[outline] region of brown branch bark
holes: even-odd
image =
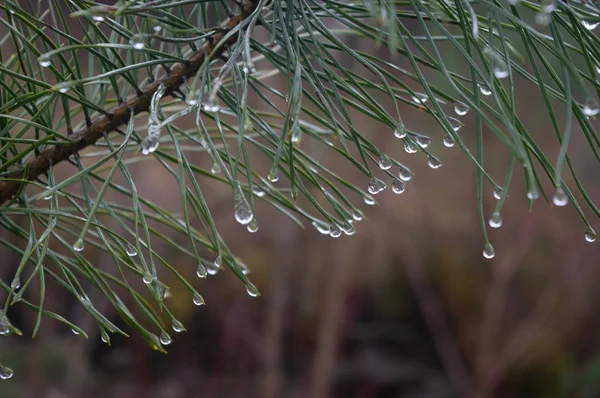
[[[195,53],[184,63],[174,65],[169,73],[144,88],[141,94],[129,99],[122,104],[110,110],[107,115],[101,115],[94,120],[91,125],[77,130],[70,135],[74,142],[56,145],[43,150],[33,159],[29,161],[29,173],[27,177],[30,182],[48,171],[50,165],[55,165],[67,159],[90,145],[94,145],[97,140],[128,122],[132,111],[136,114],[148,111],[152,96],[161,84],[165,85],[167,89],[165,95],[171,94],[184,84],[185,79],[192,78],[198,71],[207,57],[215,48],[215,44],[219,42],[255,10],[257,2],[256,0],[245,0],[240,3],[241,11],[229,19],[223,30],[213,36],[212,40]],[[0,181],[0,206],[12,198],[19,190],[24,181],[20,181],[24,176],[23,170],[9,174],[5,181]],[[215,56],[220,56],[224,49],[237,41],[238,32],[229,38],[225,44],[216,51]]]

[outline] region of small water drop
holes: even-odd
[[[148,135],[143,139],[142,144],[142,154],[147,155],[155,151],[159,146],[159,142],[158,138],[154,135]]]
[[[266,193],[260,187],[256,185],[253,185],[252,190],[253,194],[258,197],[262,197],[265,196]]]
[[[207,270],[205,266],[204,266],[201,261],[198,265],[196,273],[198,277],[203,279],[207,277]]]
[[[209,95],[209,98],[205,101],[203,105],[203,109],[207,112],[215,113],[219,111],[220,109],[220,105],[218,104],[218,100],[215,95],[214,97]]]
[[[387,170],[391,168],[392,167],[392,163],[391,161],[386,155],[382,154],[378,162],[379,167],[383,170]]]
[[[600,23],[598,22],[591,22],[583,20],[581,22],[584,27],[590,31],[596,29],[596,28]]]
[[[397,127],[394,131],[394,136],[397,138],[401,139],[406,137],[407,135],[407,131],[405,127],[403,126],[399,126],[401,127]]]
[[[392,184],[392,192],[396,194],[401,194],[405,191],[406,187],[406,183],[399,179],[394,179],[393,183]]]
[[[459,131],[462,128],[463,124],[460,120],[457,119],[452,117],[448,117],[448,121],[455,132]]]
[[[200,294],[196,293],[194,293],[193,298],[193,304],[197,306],[205,305],[205,302],[203,298]]]
[[[552,17],[551,13],[550,13],[542,11],[536,14],[535,18],[535,22],[539,25],[543,26],[547,26],[550,24]]]
[[[495,256],[495,252],[493,246],[489,243],[487,243],[484,247],[483,251],[483,255],[486,259],[490,259],[494,257]]]
[[[198,104],[198,100],[196,94],[191,92],[186,95],[186,99],[185,100],[186,104],[190,106],[194,106]]]
[[[145,39],[143,35],[139,34],[135,34],[131,37],[130,42],[131,46],[132,45],[134,49],[139,50],[140,50],[144,49],[145,45]]]
[[[72,330],[71,328],[71,332],[75,335],[80,335],[80,332],[73,328]]]
[[[246,290],[249,296],[254,297],[256,297],[260,295],[259,291],[258,290],[255,285],[249,282],[248,283],[246,286]]]
[[[344,233],[345,234],[349,236],[355,234],[355,229],[351,223],[352,222],[346,222],[342,227],[341,229]]]
[[[0,310],[0,335],[5,336],[9,334],[10,332],[10,323],[6,314],[4,310]]]
[[[536,187],[532,187],[532,189],[527,192],[527,198],[530,200],[535,200],[539,198],[539,194]]]
[[[399,176],[401,180],[407,182],[411,180],[413,176],[413,174],[409,169],[402,166],[401,166],[399,170]]]
[[[377,179],[373,177],[370,181],[368,187],[368,192],[373,195],[377,194],[382,191],[386,188],[386,186],[382,181]]]
[[[243,225],[246,225],[250,223],[254,217],[252,210],[250,206],[242,194],[240,193],[236,201],[234,208],[234,214],[236,221]]]
[[[81,252],[84,248],[84,242],[82,239],[78,239],[73,245],[73,250],[78,251],[76,252]]]
[[[12,290],[16,290],[20,288],[21,286],[21,282],[19,277],[17,276],[15,276],[11,283],[11,288]]]
[[[455,144],[455,142],[452,136],[448,135],[445,135],[443,139],[443,145],[446,147],[450,148],[454,146]]]
[[[467,114],[469,110],[469,107],[465,104],[461,102],[456,102],[454,105],[454,109],[456,114],[460,116],[463,116]]]
[[[172,342],[171,338],[166,332],[162,331],[160,337],[160,343],[164,346],[171,344]]]
[[[256,233],[258,230],[258,224],[256,218],[253,218],[247,226],[247,228],[248,232],[252,233]]]
[[[416,136],[415,139],[416,143],[422,148],[426,148],[431,144],[432,140],[430,137],[422,136]]]
[[[589,96],[584,103],[582,108],[584,115],[589,116],[594,116],[600,113],[600,103],[596,97],[595,97]]]
[[[592,228],[588,228],[585,233],[585,239],[586,241],[591,243],[595,242],[596,238],[596,233]]]
[[[70,90],[71,86],[69,83],[65,82],[61,82],[56,86],[59,92],[63,94],[67,93]]]
[[[498,60],[494,60],[493,72],[495,77],[499,79],[503,79],[509,76],[509,73],[507,65],[504,60],[496,59]]]
[[[502,199],[501,198],[502,192],[502,188],[498,186],[495,186],[493,190],[493,197],[498,200]]]
[[[92,20],[96,22],[101,22],[105,21],[105,17],[100,15],[92,15]]]
[[[432,156],[429,156],[428,159],[428,163],[429,167],[433,169],[437,169],[441,167],[442,165],[442,163],[436,158]]]
[[[49,67],[51,64],[51,60],[49,56],[45,54],[42,55],[38,57],[38,62],[41,67]]]
[[[426,94],[422,93],[416,93],[416,95],[414,96],[412,96],[412,101],[417,104],[423,104],[427,102],[428,101],[428,97]]]
[[[293,144],[297,144],[301,141],[301,137],[302,137],[300,129],[299,128],[295,130],[294,131],[291,136],[291,141]]]
[[[352,218],[357,221],[359,221],[363,219],[363,215],[360,211],[355,209],[355,210],[352,211]]]
[[[129,242],[126,248],[126,253],[129,257],[133,257],[137,256],[137,251],[135,247],[135,246],[130,243]]]
[[[212,263],[207,263],[206,266],[206,270],[208,275],[213,276],[217,274],[219,272],[220,268],[220,256]],[[218,263],[217,261],[218,259]]]
[[[413,154],[417,152],[418,151],[417,146],[413,143],[409,141],[405,141],[404,144],[404,148],[405,152],[409,154]]]
[[[363,198],[364,203],[367,205],[372,206],[376,204],[376,202],[374,198],[372,196],[368,195],[364,195]]]
[[[0,365],[0,379],[5,380],[12,378],[14,371],[11,369],[2,365]]]
[[[489,220],[489,223],[490,227],[495,228],[499,228],[502,226],[503,222],[502,218],[499,212],[493,212]]]
[[[489,87],[485,84],[479,84],[479,89],[482,95],[486,96],[490,96],[492,93],[492,92]]]
[[[556,8],[556,0],[542,0],[541,3],[542,7],[542,11],[549,14],[550,13],[552,13]]]
[[[156,25],[153,27],[153,31],[156,33],[158,33],[162,30],[162,26],[158,25]]]
[[[337,238],[341,236],[341,230],[336,224],[332,224],[330,227],[330,236],[334,238]]]
[[[101,329],[101,341],[105,343],[110,345],[110,337],[106,331],[107,330]]]
[[[216,162],[214,162],[210,170],[212,174],[216,175],[221,174],[222,170],[221,166]]]
[[[182,323],[179,321],[175,319],[173,319],[172,322],[172,329],[177,333],[179,333],[185,331],[185,329]]]
[[[329,235],[330,233],[330,227],[327,225],[317,221],[313,221],[312,223],[315,228],[316,228],[318,232],[325,235]]]
[[[152,274],[148,272],[144,274],[142,279],[144,283],[148,285],[152,283],[154,279]]]
[[[279,172],[277,168],[272,168],[267,177],[268,180],[273,183],[277,182],[279,179]]]
[[[554,205],[557,206],[563,206],[567,205],[568,201],[568,197],[566,193],[562,187],[558,187],[552,200]]]

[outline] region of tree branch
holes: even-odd
[[[175,92],[184,84],[185,80],[194,77],[205,61],[207,56],[214,50],[216,45],[254,11],[258,2],[257,0],[245,0],[240,3],[241,11],[229,19],[224,29],[213,36],[211,40],[195,53],[184,63],[174,65],[169,73],[145,87],[141,94],[129,99],[122,104],[110,110],[107,115],[102,115],[95,119],[91,125],[74,131],[70,136],[75,142],[55,145],[44,150],[28,162],[28,172],[27,179],[30,181],[47,172],[51,165],[56,165],[87,147],[95,144],[97,140],[128,122],[132,113],[137,114],[148,111],[152,96],[162,83],[166,86],[165,95],[170,95]],[[13,197],[24,183],[24,171],[20,170],[10,174],[0,182],[0,206]],[[236,42],[239,32],[230,37],[215,53],[215,57],[220,57],[225,48]]]

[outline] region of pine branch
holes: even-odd
[[[77,130],[69,136],[74,142],[66,144],[58,144],[42,151],[28,164],[28,173],[26,177],[30,182],[48,171],[50,167],[63,161],[87,147],[95,144],[100,138],[127,123],[131,116],[131,112],[137,114],[148,111],[153,95],[162,83],[166,88],[165,95],[170,95],[179,90],[186,80],[194,77],[209,55],[215,50],[216,46],[225,36],[231,32],[257,8],[258,0],[245,0],[239,3],[241,11],[229,19],[225,27],[213,36],[201,49],[196,52],[184,63],[180,63],[173,66],[168,73],[144,88],[141,93],[129,99],[120,105],[108,111],[108,113],[100,116],[90,125]],[[7,176],[5,181],[0,181],[0,206],[10,199],[18,192],[25,174],[22,169]],[[221,46],[214,53],[214,58],[219,58],[230,45],[236,42],[239,32],[236,32]]]

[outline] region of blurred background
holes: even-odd
[[[221,234],[250,270],[249,276],[262,295],[250,298],[244,286],[229,270],[199,280],[194,261],[167,246],[154,247],[204,295],[206,306],[194,307],[189,293],[166,271],[161,279],[171,287],[170,308],[188,330],[175,334],[167,356],[153,351],[96,295],[97,307],[132,336],[128,339],[112,336],[112,348],[102,342],[95,323],[72,297],[55,285],[47,285],[46,305],[82,327],[89,335],[88,341],[58,322],[43,318],[41,332],[34,340],[30,338],[37,314],[17,305],[9,309],[10,320],[24,331],[26,336],[0,339],[1,362],[15,369],[15,377],[0,382],[0,398],[146,397],[151,398],[190,397],[312,397],[384,398],[600,397],[600,248],[584,239],[585,227],[571,204],[557,209],[541,197],[529,210],[521,171],[517,171],[502,213],[503,227],[488,230],[497,255],[489,261],[482,256],[484,241],[477,209],[477,177],[475,167],[459,149],[442,146],[443,131],[431,118],[407,106],[403,113],[406,126],[433,137],[431,150],[444,164],[437,170],[429,168],[424,154],[407,155],[392,132],[356,114],[354,124],[387,153],[410,166],[415,175],[402,195],[394,195],[389,188],[376,196],[377,206],[362,206],[365,219],[355,224],[357,234],[334,239],[320,234],[309,224],[303,230],[266,203],[257,203],[258,233],[251,234],[234,220],[231,188],[207,179],[201,181]],[[178,185],[150,156],[131,170],[141,195],[172,211],[179,211]],[[552,160],[559,149],[540,97],[525,85],[516,100],[525,124],[537,127],[537,138]],[[591,198],[600,200],[599,167],[576,125],[570,151],[574,165]],[[486,171],[502,182],[509,161],[507,151],[487,129],[484,138]],[[369,181],[309,139],[299,145],[352,182],[365,187]],[[0,279],[10,281],[20,258],[2,246]],[[460,133],[467,145],[475,151],[475,120],[469,112]],[[86,253],[99,267],[110,271],[114,266],[109,255],[86,248]],[[497,204],[490,185],[483,185],[485,222]],[[393,58],[386,49],[375,49],[376,54],[411,69],[404,58]],[[189,157],[209,170],[212,162],[201,152]],[[257,154],[254,167],[268,172],[271,164]],[[274,77],[268,83],[285,90],[285,81]],[[58,172],[68,176],[75,169],[65,164]],[[450,48],[445,54],[451,68],[453,60]],[[186,236],[173,236],[178,243],[185,244]],[[370,49],[371,43],[352,43]],[[351,59],[340,59],[352,68]]]

